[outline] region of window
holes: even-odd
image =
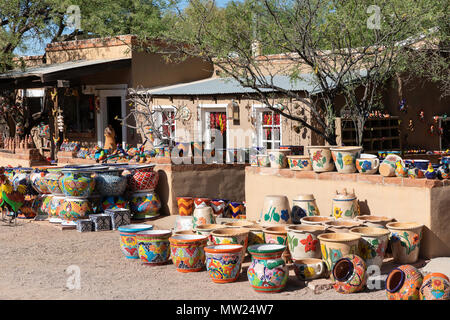
[[[267,149],[279,149],[281,142],[281,124],[280,115],[272,111],[266,109],[262,109],[257,111],[257,128],[258,136],[257,147],[264,147]]]
[[[155,113],[154,116],[155,125],[160,131],[165,138],[161,141],[155,137],[155,146],[161,143],[165,145],[169,145],[170,141],[174,141],[176,136],[175,113],[175,109],[171,106],[158,106],[154,108]]]
[[[94,134],[95,130],[95,119],[94,115],[95,109],[94,95],[90,95],[68,96],[64,95],[61,100],[61,103],[63,106],[64,124],[68,133],[90,133]]]

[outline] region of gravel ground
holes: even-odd
[[[339,294],[332,289],[316,294],[303,283],[296,279],[294,272],[290,269],[290,277],[285,291],[277,294],[263,294],[254,292],[247,280],[246,273],[250,258],[248,256],[244,265],[244,271],[237,282],[226,284],[214,284],[206,272],[188,273],[177,272],[173,264],[151,267],[142,265],[139,260],[130,260],[125,258],[120,250],[118,231],[109,231],[86,233],[80,233],[75,230],[60,231],[51,225],[21,220],[17,226],[9,226],[0,221],[0,299],[86,299],[90,300],[107,299],[158,299],[177,300],[181,299],[206,300],[212,299],[237,300],[247,299],[316,300],[324,299],[343,300],[386,300],[384,290],[375,290],[347,295]],[[80,289],[69,289],[65,286],[70,275],[65,270],[74,265],[80,268],[81,280]],[[159,219],[148,223],[155,225],[155,230],[173,227],[174,216]],[[391,267],[387,266],[384,271],[384,278]]]

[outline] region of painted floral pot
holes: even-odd
[[[243,228],[249,229],[248,241],[248,245],[263,244],[265,243],[264,236],[264,229],[258,224],[253,224],[251,225],[243,226]]]
[[[340,192],[336,191],[336,195],[333,197],[332,204],[332,210],[331,215],[335,219],[353,219],[360,214],[360,209],[358,201],[353,190],[352,194],[345,189]]]
[[[326,222],[333,221],[333,219],[329,217],[319,216],[308,216],[300,219],[301,224],[304,225],[324,225]]]
[[[350,232],[351,229],[356,227],[360,227],[364,226],[363,223],[357,220],[348,220],[340,219],[338,220],[334,220],[324,223],[324,226],[331,232],[342,233],[346,233]]]
[[[111,230],[111,216],[107,214],[90,214],[89,217],[92,221],[94,225],[94,231],[107,231]]]
[[[104,197],[101,201],[101,207],[103,211],[105,211],[111,209],[119,209],[117,208],[125,209],[129,209],[130,207],[129,203],[128,202],[124,197],[120,196],[112,196],[108,197]]]
[[[37,197],[40,197],[38,210],[38,215],[50,216],[50,208],[53,197],[52,195],[42,195],[41,197],[39,196]]]
[[[253,289],[258,292],[267,293],[274,293],[282,291],[285,287],[288,279],[289,271],[285,262],[281,257],[286,248],[286,245],[272,244],[261,244],[257,245],[249,246],[249,252],[251,255],[252,260],[247,272],[248,279]]]
[[[269,157],[270,165],[271,169],[272,168],[282,169],[287,167],[287,157],[291,152],[290,150],[276,149],[270,149],[266,151]]]
[[[226,208],[229,202],[222,199],[212,199],[210,203],[210,205],[216,218],[219,217],[224,217],[225,215]]]
[[[387,177],[393,177],[397,174],[395,174],[396,164],[399,161],[401,161],[402,166],[405,167],[405,165],[403,161],[400,156],[394,154],[390,154],[386,156],[382,162],[379,167],[379,172],[382,176]]]
[[[301,194],[296,196],[293,200],[293,205],[291,213],[292,223],[297,224],[301,223],[301,218],[308,216],[319,216],[320,212],[317,206],[314,196],[311,194]]]
[[[93,173],[89,171],[83,171],[75,169],[62,169],[63,176],[59,180],[59,186],[65,196],[70,197],[90,197],[94,190],[95,186],[95,179],[92,177]]]
[[[378,170],[380,163],[379,159],[374,155],[363,154],[358,158],[357,158],[355,162],[356,168],[360,174],[376,174]]]
[[[110,169],[107,171],[98,172],[95,179],[96,183],[96,188],[100,194],[100,195],[105,196],[121,196],[125,191],[127,187],[128,181],[127,177],[122,175],[123,170],[118,168],[114,169]]]
[[[358,254],[365,262],[367,267],[374,265],[381,268],[385,254],[388,245],[389,237],[389,231],[383,228],[357,227],[350,230],[350,233],[356,234],[361,236],[359,244],[359,249]]]
[[[423,283],[423,277],[419,270],[411,265],[401,265],[390,272],[386,280],[386,292],[388,300],[420,300],[420,289]]]
[[[367,227],[372,227],[385,228],[387,223],[391,222],[395,219],[389,217],[383,216],[379,216],[361,215],[363,216],[358,216],[357,215],[356,220],[363,222]]]
[[[357,171],[355,163],[357,158],[359,158],[361,153],[362,147],[357,147],[349,146],[347,147],[336,147],[330,148],[332,155],[332,157],[338,172],[341,173],[353,173]]]
[[[194,201],[192,197],[177,197],[178,213],[179,215],[184,216],[189,216],[193,214]]]
[[[172,234],[171,230],[147,230],[145,231],[141,231],[136,233],[136,238],[138,249],[138,254],[140,259],[143,264],[150,265],[160,265],[165,264],[169,261],[170,255],[170,244],[169,239]]]
[[[440,273],[431,273],[426,275],[423,279],[422,285],[420,289],[420,300],[450,300],[450,281],[448,277],[444,274]]]
[[[312,167],[311,160],[309,156],[295,155],[291,155],[287,156],[289,167],[291,170],[300,171],[313,171]]]
[[[291,223],[291,219],[290,212],[289,202],[287,197],[282,195],[269,195],[264,198],[263,208],[260,219],[261,223],[266,224],[287,224]]]
[[[304,259],[293,260],[293,265],[295,274],[299,280],[303,281],[307,281],[315,279],[322,278],[326,277],[328,272],[326,267],[324,263],[321,259],[311,258],[306,258]]]
[[[250,154],[249,157],[249,162],[252,167],[256,167],[260,166],[258,164],[258,159],[256,154]]]
[[[257,158],[258,166],[261,167],[270,167],[270,162],[269,155],[258,155],[256,156]]]
[[[211,199],[207,198],[194,198],[194,208],[199,208],[206,207],[210,206],[210,203]]]
[[[223,228],[221,229],[217,229],[212,231],[210,235],[211,235],[211,239],[214,245],[231,244],[237,244],[242,245],[242,254],[243,258],[247,249],[248,244],[248,240],[249,230],[245,228]]]
[[[246,215],[245,206],[243,202],[238,202],[230,201],[228,205],[229,209],[229,213],[233,219],[239,219],[244,215]]]
[[[282,256],[286,263],[289,263],[291,260],[291,256],[289,250],[287,246],[287,230],[285,226],[272,226],[268,227],[264,227],[263,229],[264,235],[264,242],[267,244],[278,244],[285,245],[287,249],[283,252]]]
[[[159,215],[159,210],[161,207],[161,203],[157,194],[153,192],[144,192],[142,193],[136,193],[131,196],[130,204],[130,208],[134,219],[144,219],[151,218],[155,217]]]
[[[170,244],[172,261],[176,267],[177,271],[182,272],[197,272],[202,270],[205,266],[205,254],[204,249],[207,244],[207,236],[197,235],[175,235],[169,238]]]
[[[322,226],[313,226],[302,225],[298,226],[289,226],[287,229],[287,242],[290,253],[293,260],[296,260],[308,258],[321,258],[320,244],[318,238],[318,236],[326,231],[326,227]]]
[[[65,197],[63,203],[62,201],[61,209],[59,212],[59,216],[62,220],[67,221],[75,221],[79,219],[84,219],[89,215],[93,214],[92,206],[90,202],[87,198],[73,197]]]
[[[55,168],[53,169],[47,169],[48,173],[45,175],[44,180],[46,181],[47,187],[50,193],[54,195],[59,196],[63,195],[63,191],[61,189],[59,183],[60,178],[64,175],[63,174],[60,169]]]
[[[147,165],[142,165],[130,167],[131,175],[128,175],[128,183],[129,187],[132,192],[149,192],[154,191],[157,186],[159,180],[159,176],[158,172],[153,171],[154,164]]]
[[[201,225],[208,224],[215,224],[215,219],[212,208],[208,206],[209,207],[201,207],[194,209],[193,218],[193,227],[195,231],[196,227]]]
[[[116,230],[121,226],[125,225],[129,225],[131,222],[131,214],[129,209],[121,208],[115,208],[113,209],[106,209],[104,213],[109,215],[111,218],[111,224],[112,230]]]
[[[207,270],[212,281],[216,283],[228,283],[236,281],[240,274],[241,264],[243,259],[242,252],[242,245],[232,244],[230,245],[214,245],[205,247],[206,265]]]
[[[355,234],[347,233],[323,233],[318,236],[321,248],[322,258],[330,272],[332,271],[335,263],[340,259],[349,254],[358,254],[358,247],[361,236]]]
[[[349,254],[338,260],[334,265],[332,272],[333,277],[335,281],[333,285],[334,289],[339,293],[346,294],[358,292],[362,291],[366,285],[368,276],[366,272],[366,264],[364,260],[360,257],[353,254]]]
[[[37,168],[30,174],[29,178],[32,186],[34,190],[40,194],[50,194],[50,192],[47,187],[47,182],[46,184],[45,176],[47,173],[47,169],[43,168]]]
[[[422,238],[422,233],[423,225],[413,222],[391,222],[386,225],[387,229],[391,232],[390,237],[390,241],[393,257],[395,263],[402,264],[415,263],[418,259],[420,248],[420,242]]]
[[[138,246],[136,236],[137,232],[149,230],[153,230],[153,225],[139,224],[129,224],[131,225],[120,226],[118,229],[120,236],[120,247],[122,252],[127,259],[139,259]]]
[[[311,160],[312,166],[314,172],[321,172],[334,171],[335,167],[330,150],[331,146],[308,146],[307,149],[308,154]]]
[[[49,221],[53,223],[61,223],[62,221],[61,215],[60,213],[63,207],[65,199],[65,197],[61,196],[52,196],[49,205],[48,209],[48,213]]]
[[[209,245],[209,246],[214,244],[211,237],[210,236],[211,232],[217,229],[225,228],[226,227],[225,225],[217,224],[202,224],[204,225],[199,225],[195,227],[194,231],[196,231],[194,233],[199,235],[203,235],[208,237],[208,240],[207,245]]]
[[[193,216],[177,216],[175,222],[174,231],[178,231],[189,230],[193,231]]]

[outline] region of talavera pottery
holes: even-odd
[[[338,219],[340,220],[329,221],[323,224],[328,228],[330,232],[342,233],[340,232],[346,233],[350,232],[351,229],[356,227],[363,226],[363,223],[357,220],[350,220]]]
[[[192,232],[193,228],[193,216],[177,216],[175,222],[174,231],[176,232],[178,231],[191,230]]]
[[[154,225],[140,224],[129,224],[131,225],[120,226],[118,229],[120,236],[120,247],[122,252],[126,258],[131,259],[139,259],[138,249],[136,237],[136,233],[141,231],[152,230]]]
[[[391,222],[395,219],[389,217],[383,216],[378,216],[363,215],[355,217],[357,218],[355,219],[362,222],[368,227],[374,227],[385,228],[387,223]]]
[[[422,231],[423,225],[418,223],[412,222],[391,222],[386,225],[387,229],[391,232],[390,237],[390,241],[393,257],[395,263],[402,264],[415,263],[418,259],[420,248],[420,244],[422,237]]]
[[[88,219],[81,219],[77,220],[77,226],[76,228],[78,232],[90,232],[94,231],[94,226],[92,220]]]
[[[365,154],[361,154],[359,158],[357,158],[355,164],[357,169],[359,173],[364,174],[376,174],[378,170],[380,163],[379,159],[374,155]]]
[[[335,167],[330,150],[332,146],[308,146],[307,149],[308,154],[311,160],[312,166],[314,172],[321,172],[334,171]]]
[[[260,223],[265,225],[268,224],[290,224],[291,220],[289,202],[287,197],[283,195],[268,195],[264,197],[263,211],[262,209],[260,220],[262,222]]]
[[[129,187],[132,192],[149,192],[154,191],[157,186],[159,178],[159,174],[153,170],[154,168],[154,164],[149,164],[143,165],[130,166],[127,168],[131,171],[131,175],[128,175],[128,183]]]
[[[297,224],[301,224],[301,218],[308,216],[319,216],[320,213],[318,208],[313,194],[301,194],[296,196],[293,200],[293,205],[291,213],[292,223]]]
[[[204,225],[200,225],[196,226],[194,230],[196,234],[208,236],[208,240],[207,245],[209,245],[209,246],[214,244],[210,236],[210,233],[215,230],[218,229],[225,228],[225,225],[217,224],[202,224]]]
[[[330,148],[335,165],[339,173],[352,173],[356,172],[356,168],[355,163],[356,159],[360,157],[362,147],[358,146],[342,146],[340,147],[334,147]]]
[[[210,205],[216,218],[219,217],[224,217],[226,209],[227,209],[228,201],[227,201],[223,199],[212,199],[210,203]]]
[[[109,209],[116,209],[120,208],[125,209],[129,209],[130,207],[129,203],[124,197],[120,196],[109,196],[107,197],[103,197],[101,200],[101,207],[102,211],[105,211]]]
[[[49,222],[54,223],[62,223],[62,220],[60,216],[60,211],[62,210],[65,198],[66,197],[60,196],[52,196],[47,210],[48,210]]]
[[[359,250],[358,254],[365,262],[368,267],[374,265],[381,268],[385,254],[388,245],[389,237],[389,232],[387,229],[381,228],[361,227],[351,228],[350,232],[361,236],[359,244]]]
[[[290,254],[293,260],[296,260],[308,258],[321,258],[320,244],[318,238],[318,236],[326,231],[326,227],[322,226],[302,225],[297,226],[291,226],[287,227],[287,242]]]
[[[397,155],[393,154],[390,154],[386,156],[386,157],[380,165],[379,168],[379,173],[383,176],[387,177],[391,177],[395,176],[395,172],[396,166],[397,161],[400,161],[403,167],[405,166],[403,161],[401,157]]]
[[[211,199],[207,198],[194,198],[194,208],[208,207],[210,204]]]
[[[308,216],[300,219],[301,224],[304,225],[324,225],[326,222],[333,221],[333,219],[329,217],[321,216]]]
[[[264,240],[266,244],[278,244],[285,245],[287,249],[283,252],[282,257],[285,261],[287,263],[291,262],[291,258],[287,244],[287,231],[286,226],[282,225],[277,225],[279,226],[275,226],[265,227],[263,228],[264,236]]]
[[[248,240],[249,230],[245,228],[224,228],[220,229],[212,230],[211,234],[211,239],[214,245],[231,244],[237,244],[242,245],[242,256],[245,257],[245,253],[247,249],[248,244]]]
[[[172,261],[176,267],[177,271],[182,272],[196,272],[200,271],[204,268],[205,264],[205,255],[204,248],[207,244],[207,236],[197,235],[175,235],[169,238],[170,244]]]
[[[194,209],[193,218],[193,227],[194,229],[198,226],[205,224],[213,224],[215,223],[215,219],[212,208],[208,206],[206,207],[201,207]]]
[[[248,245],[262,244],[265,243],[264,238],[264,229],[260,225],[255,223],[251,225],[243,226],[243,228],[249,229],[248,241]]]
[[[334,289],[339,293],[348,294],[362,291],[365,288],[368,276],[366,272],[366,266],[365,262],[362,258],[358,256],[353,254],[349,254],[338,260],[334,265],[332,272],[333,277],[335,281],[333,285]]]
[[[122,175],[123,169],[117,168],[110,168],[109,170],[103,171],[97,173],[95,178],[96,182],[96,188],[100,194],[100,195],[105,196],[120,196],[124,193],[128,183],[127,177]]]
[[[153,218],[159,216],[159,210],[161,207],[161,203],[157,194],[153,192],[144,192],[140,193],[134,193],[131,197],[130,204],[130,208],[134,219],[142,219]]]
[[[246,205],[242,202],[238,202],[230,201],[228,204],[228,212],[233,219],[244,219],[246,215],[245,206]]]
[[[285,157],[291,153],[291,151],[290,150],[276,149],[270,149],[266,151],[269,157],[270,165],[271,169],[272,168],[282,169],[287,167],[287,157]]]
[[[257,158],[258,166],[261,167],[270,167],[270,164],[269,155],[258,155],[256,156]]]
[[[228,283],[236,281],[240,274],[240,267],[243,259],[242,252],[242,245],[233,244],[231,245],[214,245],[205,247],[206,265],[207,270],[212,281],[216,283]]]
[[[89,215],[93,214],[92,206],[90,202],[87,198],[73,197],[65,197],[63,203],[62,201],[61,209],[59,212],[59,216],[62,220],[67,221],[75,221],[79,219],[84,219]]]
[[[47,173],[47,169],[45,168],[35,168],[29,177],[31,184],[35,191],[39,193],[40,194],[49,194],[50,192],[47,187],[47,184],[45,180],[45,176]]]
[[[386,280],[386,292],[388,300],[420,300],[420,289],[422,285],[423,281],[423,277],[419,270],[411,265],[401,265],[390,272]]]
[[[44,179],[47,185],[47,188],[50,193],[57,196],[62,196],[63,192],[60,187],[59,182],[59,180],[63,175],[62,171],[61,173],[61,168],[54,168],[50,169],[51,168],[47,169],[48,173],[45,175]]]
[[[312,166],[311,161],[309,156],[297,155],[291,155],[287,156],[287,157],[290,170],[307,171],[312,171]]]
[[[111,224],[112,230],[117,230],[118,227],[125,225],[129,225],[131,222],[131,214],[129,209],[121,208],[115,208],[113,209],[108,209],[103,213],[110,215],[111,217]]]
[[[336,193],[333,198],[332,205],[332,211],[330,216],[336,219],[353,219],[360,214],[360,209],[359,204],[354,192],[348,192],[345,188],[340,192],[336,191]]]
[[[95,180],[93,177],[94,174],[90,171],[83,171],[75,169],[64,168],[60,171],[64,174],[59,178],[59,186],[65,196],[70,197],[90,197],[94,190],[95,186]]]
[[[320,242],[322,258],[330,272],[332,271],[335,263],[346,255],[351,254],[358,254],[358,246],[361,236],[355,234],[347,233],[324,233],[320,235],[319,234],[318,238]]]
[[[258,292],[267,293],[273,293],[282,291],[287,283],[289,272],[285,262],[281,257],[286,248],[286,245],[272,244],[261,244],[257,245],[249,246],[249,252],[252,257],[252,261],[247,271],[247,277],[253,289]]]
[[[326,267],[324,263],[321,259],[309,258],[293,260],[294,271],[298,279],[302,281],[307,281],[315,279],[322,278],[326,277],[328,272]]]
[[[450,281],[448,277],[444,274],[440,273],[431,273],[426,275],[423,279],[422,285],[420,289],[420,300],[450,300]]]
[[[142,263],[148,265],[160,265],[165,264],[168,262],[170,255],[170,244],[169,239],[172,234],[171,230],[147,230],[145,231],[141,231],[136,233],[136,239],[138,247],[138,251],[139,257]]]
[[[92,214],[88,216],[93,222],[95,231],[106,231],[111,230],[111,216],[107,214]]]
[[[194,206],[194,201],[192,197],[177,197],[178,213],[181,216],[188,216],[192,215]]]

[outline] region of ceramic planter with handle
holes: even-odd
[[[215,224],[215,219],[212,208],[208,206],[206,207],[200,207],[195,209],[193,215],[193,225],[194,231],[198,226],[202,225],[207,224]]]
[[[293,260],[308,258],[321,258],[320,244],[318,238],[318,236],[326,231],[326,227],[322,226],[304,226],[300,225],[298,226],[289,226],[287,229],[287,242],[290,254]]]
[[[420,248],[420,244],[422,237],[422,233],[423,225],[418,223],[412,222],[391,222],[386,225],[387,229],[391,232],[390,237],[390,241],[393,257],[395,263],[404,264],[409,264],[414,263],[418,260]]]
[[[326,276],[328,272],[326,267],[324,263],[321,259],[309,258],[303,259],[293,260],[294,272],[298,279],[302,281],[309,281],[314,279],[327,277]]]
[[[334,171],[335,167],[332,157],[330,149],[333,146],[308,146],[307,149],[308,154],[311,160],[312,166],[314,172],[323,172]]]
[[[229,245],[214,245],[205,247],[206,265],[207,270],[212,281],[216,283],[228,283],[236,281],[240,274],[241,264],[243,259],[242,252],[242,245],[231,244]]]
[[[356,159],[360,157],[362,147],[356,146],[344,146],[342,147],[336,147],[330,148],[335,165],[339,173],[352,173],[356,172],[356,168],[355,163]]]
[[[333,197],[332,206],[332,210],[331,215],[335,219],[353,219],[360,214],[360,209],[359,204],[354,192],[349,192],[345,189],[340,192],[336,191],[336,195]]]
[[[359,173],[364,174],[376,174],[378,170],[380,163],[379,159],[375,155],[367,154],[361,154],[359,158],[357,158],[355,164],[357,169]]]

